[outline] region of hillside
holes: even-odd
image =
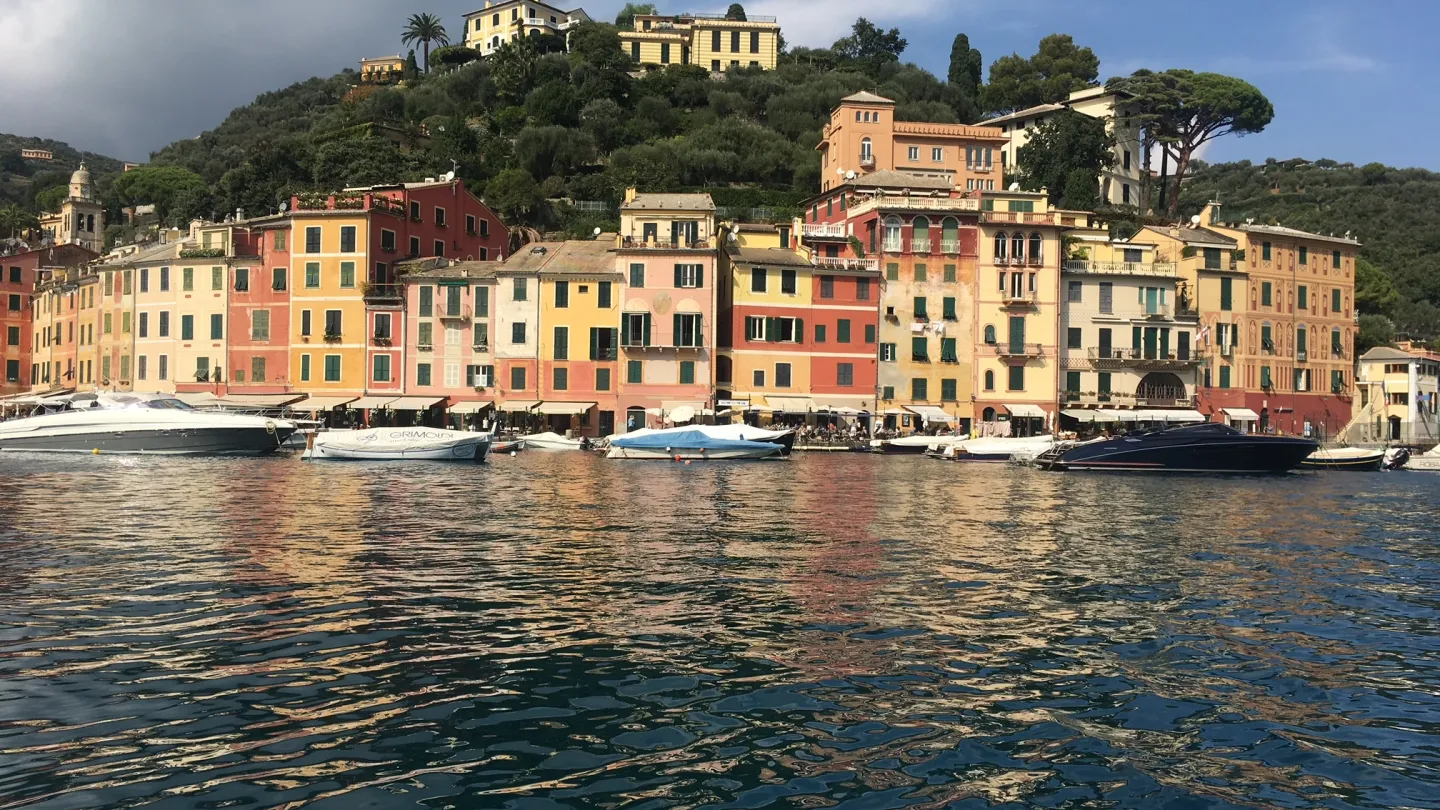
[[[1440,174],[1422,169],[1395,169],[1376,163],[1359,166],[1326,160],[1308,161],[1298,159],[1254,164],[1247,161],[1203,166],[1185,183],[1181,210],[1186,216],[1198,212],[1206,200],[1219,199],[1225,220],[1255,219],[1323,233],[1350,233],[1364,243],[1359,254],[1369,263],[1360,265],[1357,281],[1357,305],[1362,313],[1387,317],[1400,335],[1424,339],[1440,337],[1440,225]]]
[[[121,172],[123,165],[121,161],[104,155],[74,149],[67,143],[48,139],[0,133],[0,207],[12,203],[32,211],[36,210],[35,196],[49,189],[67,185],[70,177],[81,161],[85,161],[102,192],[108,188],[108,182]],[[54,161],[29,160],[20,158],[21,149],[44,149],[53,153]]]

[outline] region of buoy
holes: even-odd
[[[92,454],[99,455],[101,451],[97,448],[92,449]]]
[[[684,461],[685,466],[690,466],[692,461],[688,459]]]

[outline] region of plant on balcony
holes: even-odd
[[[347,195],[341,196],[337,195],[335,199],[335,210],[360,210],[364,208],[364,199],[363,195]]]
[[[327,331],[324,335],[324,341],[332,343],[335,342],[339,342],[342,338],[341,334]]]
[[[1188,245],[1182,248],[1181,253],[1182,258],[1192,258],[1197,255],[1197,249],[1193,246]]]
[[[197,248],[193,249],[185,249],[180,252],[180,258],[185,259],[220,258],[224,258],[226,252],[222,249],[216,248]]]
[[[1232,263],[1244,262],[1246,255],[1246,249],[1238,249],[1231,252]]]
[[[851,234],[848,238],[848,242],[855,256],[861,258],[865,257],[865,250],[863,242],[857,237]]]
[[[328,202],[328,198],[325,194],[314,192],[306,192],[297,195],[297,207],[301,210],[313,210],[326,209]]]

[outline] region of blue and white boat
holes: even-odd
[[[720,460],[782,458],[786,448],[783,444],[717,437],[699,428],[678,428],[668,430],[642,431],[610,438],[607,457],[614,459]]]

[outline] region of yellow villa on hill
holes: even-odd
[[[553,5],[535,0],[486,0],[484,8],[465,15],[463,43],[487,56],[497,50],[505,43],[525,37],[546,34],[562,36],[573,27],[590,19],[583,9],[575,8],[567,11]]]
[[[685,14],[675,15],[641,14],[635,16],[633,30],[619,32],[622,46],[633,61],[641,65],[661,67],[674,64],[694,65],[706,68],[714,74],[742,67],[755,67],[773,71],[779,61],[780,27],[775,17],[751,15],[742,20],[730,19],[718,14]]]

